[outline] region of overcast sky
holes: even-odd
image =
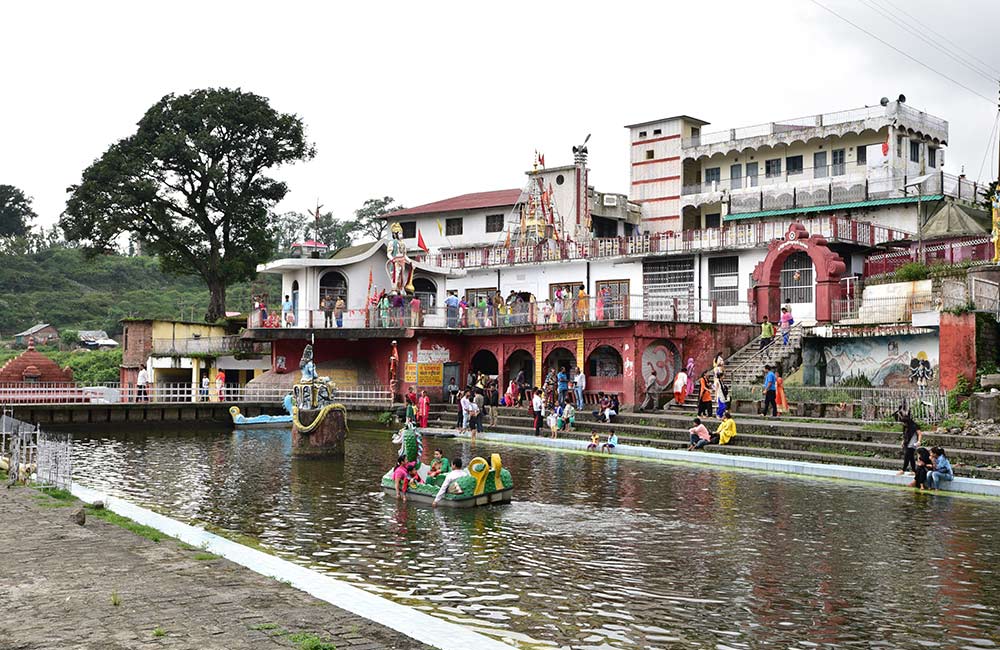
[[[308,210],[317,200],[345,219],[367,198],[390,194],[408,207],[472,191],[520,187],[536,147],[551,166],[572,162],[570,148],[590,132],[591,182],[603,191],[628,192],[629,152],[625,124],[678,114],[688,114],[711,122],[706,131],[876,104],[881,96],[905,94],[910,105],[950,120],[947,171],[978,177],[996,114],[996,104],[959,88],[805,0],[682,2],[332,2],[17,2],[4,5],[0,47],[5,91],[0,98],[0,183],[17,185],[33,198],[41,223],[53,223],[64,208],[67,187],[113,142],[132,133],[143,112],[165,94],[212,86],[239,87],[268,97],[276,109],[301,115],[319,152],[314,160],[276,171],[292,188],[279,210]],[[1000,3],[996,0],[821,0],[824,4],[938,70],[995,101],[998,87],[879,15],[870,5],[904,7],[903,18],[916,18],[992,66],[1000,69]],[[994,144],[982,177],[996,177],[997,152]]]

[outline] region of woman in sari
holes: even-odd
[[[780,414],[786,414],[789,410],[789,406],[783,386],[783,379],[781,376],[780,368],[775,367],[776,381],[776,403],[777,409]]]
[[[507,388],[505,395],[505,401],[508,406],[513,406],[519,402],[519,393],[520,389],[515,379],[511,379]]]
[[[576,317],[579,322],[585,322],[589,320],[589,301],[585,292],[582,287],[578,292],[577,303],[577,315]]]
[[[605,303],[608,293],[607,287],[602,287],[598,292],[595,308],[595,316],[597,321],[601,321],[604,320],[604,313]]]
[[[689,357],[687,361],[686,367],[687,379],[687,387],[686,394],[691,394],[694,390],[694,375],[695,365],[693,357]]]

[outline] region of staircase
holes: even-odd
[[[765,374],[764,365],[780,365],[784,377],[790,374],[801,365],[802,331],[801,324],[792,325],[787,346],[783,344],[780,332],[775,338],[773,343],[763,350],[759,350],[760,336],[756,337],[726,360],[725,373],[729,383],[733,385],[751,385],[762,381]]]

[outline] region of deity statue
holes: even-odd
[[[992,198],[992,234],[991,238],[994,245],[994,250],[993,263],[1000,263],[1000,188],[994,194]]]
[[[387,247],[387,257],[386,270],[390,278],[391,286],[390,292],[395,291],[399,293],[414,293],[414,287],[412,282],[414,269],[412,261],[408,258],[401,225],[397,222],[390,227],[391,237]]]
[[[313,349],[311,344],[306,344],[299,366],[302,372],[302,376],[301,379],[302,383],[309,383],[315,381],[317,378],[317,374],[315,364],[313,358]]]

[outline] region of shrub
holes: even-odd
[[[894,273],[894,280],[901,282],[907,282],[923,280],[929,278],[929,269],[926,265],[916,262],[910,262],[899,267]]]
[[[963,376],[959,376],[955,386],[947,393],[949,412],[956,413],[961,411],[966,406],[966,398],[970,396],[973,388],[972,384]]]

